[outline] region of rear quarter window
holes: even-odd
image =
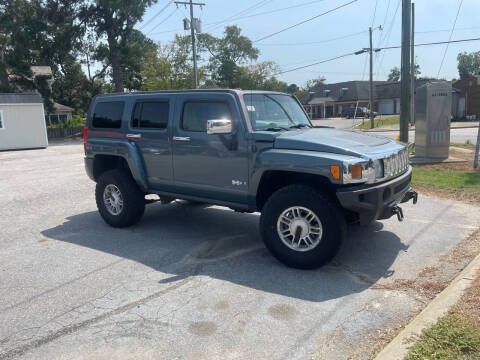
[[[92,121],[92,126],[95,128],[120,128],[121,124],[124,107],[124,101],[112,101],[110,102],[100,102],[96,104],[93,112]]]

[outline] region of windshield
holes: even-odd
[[[279,94],[245,94],[244,99],[249,115],[251,125],[254,130],[288,130],[291,128],[297,128],[305,126],[311,127],[310,121],[298,103],[292,96]]]

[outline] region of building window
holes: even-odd
[[[5,124],[3,110],[0,110],[0,130],[4,130],[5,128]]]

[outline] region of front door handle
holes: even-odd
[[[128,138],[131,138],[138,139],[142,137],[142,135],[140,134],[126,134],[127,139]]]
[[[184,137],[174,136],[173,139],[174,141],[189,142],[190,142],[190,137]]]

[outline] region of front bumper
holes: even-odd
[[[412,173],[412,169],[409,165],[407,172],[389,181],[376,185],[364,185],[338,189],[336,193],[338,200],[343,208],[358,214],[361,225],[366,225],[375,220],[387,219],[394,215],[398,216],[399,220],[403,219],[403,214],[398,206],[399,203],[408,201],[412,197],[416,203],[416,193],[411,189],[410,185]]]

